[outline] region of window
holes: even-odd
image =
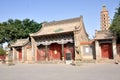
[[[89,53],[89,48],[87,46],[85,49],[85,53]]]
[[[85,54],[87,54],[91,51],[89,51],[89,46],[84,46],[83,49]]]
[[[87,46],[83,46],[83,51],[84,55],[91,55],[92,53],[92,48],[88,45],[89,46],[85,45]]]

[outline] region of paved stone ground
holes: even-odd
[[[1,64],[0,65],[0,80],[120,80],[120,64],[116,65],[118,64],[104,64],[106,63],[102,64],[101,63],[99,64],[93,64],[95,63],[91,64],[89,63],[87,64],[83,64],[80,66],[74,66],[63,64],[17,64],[13,66],[9,66]]]

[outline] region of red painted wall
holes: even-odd
[[[1,61],[2,60],[5,60],[6,58],[6,56],[4,55],[2,56],[0,56]]]
[[[48,60],[62,60],[62,45],[60,44],[54,43],[52,44],[46,47],[48,47],[48,54],[47,55],[45,54],[46,50],[45,51],[45,46],[39,46],[37,52],[37,60],[40,61],[44,61],[46,58],[47,56]],[[72,45],[68,45],[72,43],[70,43],[67,44],[65,44],[64,47],[64,58],[66,61],[66,53],[70,53],[71,55],[71,59],[75,60],[74,59],[74,55],[75,57],[74,50],[73,46],[74,48],[73,43]]]

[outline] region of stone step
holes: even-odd
[[[82,60],[81,63],[96,63],[96,60],[91,59],[93,60],[89,59],[84,59],[86,60]]]
[[[35,63],[46,64],[65,64],[65,62],[63,61],[38,61]]]
[[[100,59],[95,61],[98,63],[115,63],[115,60],[113,59]]]

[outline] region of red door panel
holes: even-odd
[[[48,55],[49,53],[49,59],[52,60],[60,60],[61,58],[61,45],[56,43],[52,43],[54,44],[51,44],[49,50]]]
[[[113,58],[112,49],[112,44],[101,44],[101,54],[102,58],[107,58],[112,59]]]
[[[22,59],[22,49],[19,49],[18,51],[19,57],[19,61],[23,60]]]
[[[38,49],[37,52],[37,60],[40,61],[44,61],[45,59],[45,49],[43,47],[42,49]]]

